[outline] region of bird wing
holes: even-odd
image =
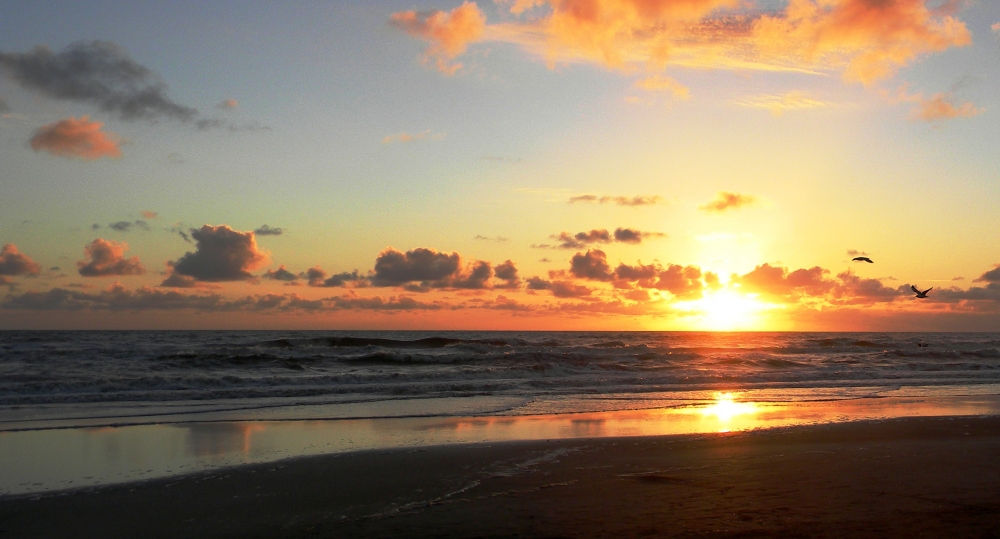
[[[875,263],[869,258],[865,257],[864,260],[865,261],[869,263]]]
[[[926,294],[927,293],[931,290],[934,289],[932,288],[934,287],[930,288],[922,292],[922,294]]]
[[[911,285],[911,290],[918,294],[922,293],[914,286],[916,285]]]

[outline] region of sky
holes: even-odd
[[[0,329],[328,329],[1000,331],[1000,3],[990,0],[496,0],[239,2],[129,2],[5,2],[0,11]]]

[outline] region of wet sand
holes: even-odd
[[[909,418],[721,434],[494,443],[370,451],[301,458],[144,482],[47,494],[0,498],[0,537],[531,537],[1000,537],[1000,417],[955,417],[951,418]]]

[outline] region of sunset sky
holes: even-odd
[[[989,0],[545,0],[406,2],[4,2],[0,15],[0,328],[164,328],[721,330],[1000,330],[1000,2]],[[918,300],[909,286],[933,290]]]

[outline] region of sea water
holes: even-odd
[[[1000,333],[784,333],[590,332],[473,332],[135,331],[0,331],[0,430],[64,426],[137,424],[200,419],[349,419],[410,416],[520,415],[647,409],[701,401],[720,391],[740,392],[745,399],[772,402],[851,399],[917,395],[934,396],[1000,393]]]
[[[703,432],[912,415],[980,415],[1000,412],[1000,333],[822,333],[282,331],[0,331],[0,493],[13,494],[133,480],[299,455],[447,443],[467,443],[523,439]],[[704,414],[720,396],[757,405],[753,414],[723,411],[712,417]]]

